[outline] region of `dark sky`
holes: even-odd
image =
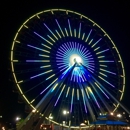
[[[1,47],[0,45],[1,50],[0,52],[2,60],[1,59],[0,68],[1,75],[0,77],[1,81],[0,90],[0,115],[2,115],[4,120],[12,122],[17,115],[23,116],[24,112],[25,113],[24,109],[25,105],[23,104],[19,104],[18,101],[18,94],[12,92],[13,88],[15,87],[14,83],[9,80],[12,80],[12,76],[10,64],[10,52],[13,39],[18,29],[24,21],[34,14],[39,12],[43,10],[54,8],[62,8],[66,9],[73,10],[80,13],[85,15],[90,18],[102,27],[109,35],[115,43],[121,55],[124,64],[126,75],[126,87],[125,92],[122,103],[130,110],[129,96],[130,94],[130,60],[130,31],[129,33],[130,27],[130,4],[129,0],[120,0],[120,2],[116,0],[111,2],[107,0],[97,1],[96,3],[96,0],[92,0],[89,2],[90,0],[79,0],[81,1],[76,0],[74,3],[69,0],[61,1],[50,2],[49,0],[41,0],[34,2],[28,0],[28,2],[19,1],[10,3],[3,3],[3,5],[1,5],[1,12],[0,27],[1,37],[0,35],[1,43],[0,41]]]

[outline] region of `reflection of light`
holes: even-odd
[[[127,127],[127,129],[130,129],[130,127]]]

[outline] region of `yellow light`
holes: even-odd
[[[51,37],[48,35],[47,35],[54,43],[56,41]]]
[[[50,66],[52,65],[48,65],[44,66],[39,67],[41,68],[52,67]]]
[[[117,52],[117,53],[119,57],[119,61],[121,65],[123,72],[122,71],[123,78],[122,76],[123,83],[122,90],[124,93],[125,85],[125,72],[123,63],[120,55],[114,43],[106,32],[97,24],[92,20],[85,16],[80,14],[80,13],[75,12],[70,10],[60,9],[50,9],[52,10],[48,10],[42,11],[32,16],[23,23],[23,24],[19,29],[16,34],[14,38],[14,40],[12,44],[11,51],[11,61],[13,61],[13,52],[15,44],[16,43],[20,43],[18,42],[20,41],[16,42],[16,38],[17,39],[19,33],[22,29],[24,27],[28,28],[29,27],[25,25],[27,24],[28,26],[27,22],[31,19],[35,17],[39,18],[40,19],[39,15],[43,13],[50,12],[53,14],[56,12],[54,11],[63,11],[67,13],[65,14],[72,13],[79,15],[80,18],[84,18],[93,23],[93,26],[97,26],[104,34],[104,36],[108,37],[109,41],[110,40],[114,47]],[[11,66],[14,78],[16,83],[17,83],[17,81],[14,71],[14,66],[13,62],[11,62]],[[22,90],[21,90],[19,85],[17,85],[17,86],[20,91],[21,94],[22,92]],[[123,96],[123,94],[122,92],[120,99],[121,100]],[[48,42],[49,43],[52,45],[53,45],[52,43]],[[104,67],[108,67],[106,66],[104,65]],[[115,105],[118,106],[118,105],[119,104]]]
[[[61,36],[57,30],[55,30],[59,37],[61,38]]]
[[[54,91],[58,85],[58,83],[53,87],[52,91]]]
[[[90,87],[87,87],[90,93],[93,93]]]
[[[22,83],[24,81],[22,80],[17,83]]]
[[[92,43],[93,39],[91,39],[91,40],[88,44],[90,45]]]
[[[76,29],[74,29],[74,35],[76,38]]]
[[[48,48],[49,49],[50,49],[52,48],[44,44],[41,44],[44,46]]]
[[[55,76],[55,74],[52,75],[46,79],[49,79]]]
[[[18,60],[13,60],[13,62],[18,62]]]
[[[28,28],[28,26],[24,25],[25,28]]]
[[[51,13],[54,14],[53,10],[51,10]]]
[[[40,19],[39,15],[36,15],[38,19]]]
[[[32,103],[36,100],[34,99],[30,102]]]
[[[66,27],[65,30],[66,34],[68,37],[68,33]]]
[[[20,41],[15,41],[16,43],[20,43]]]
[[[40,55],[39,56],[45,57],[49,57],[51,56],[45,55]]]
[[[84,39],[85,33],[83,33],[82,38],[83,41]]]

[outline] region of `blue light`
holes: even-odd
[[[99,70],[101,70],[108,73],[115,75],[117,74],[115,73],[107,70],[101,69]]]
[[[71,103],[70,112],[72,112],[73,101],[74,93],[74,89],[73,87],[72,92]]]
[[[63,68],[63,67],[67,68],[69,66],[65,65],[61,65],[63,66],[59,66],[58,68]]]
[[[70,30],[70,34],[72,37],[72,32],[70,22],[68,18],[69,30]]]
[[[69,67],[64,67],[64,68],[59,71],[61,72]]]
[[[50,52],[40,48],[27,44],[27,46],[28,46],[35,49],[42,51],[49,53],[50,53]]]
[[[96,43],[91,46],[93,47],[99,42],[103,39],[101,37]]]
[[[85,111],[87,114],[86,102],[85,104],[84,92],[83,87],[81,90],[83,99]]]
[[[53,85],[57,80],[56,78],[52,83],[45,88],[40,94],[43,94],[47,89],[51,87],[51,85]]]
[[[66,48],[68,49],[66,50],[69,50],[68,46],[64,43],[63,47]]]
[[[109,50],[110,49],[106,49],[104,50],[96,53],[96,54],[100,54]]]
[[[87,42],[90,35],[92,31],[92,29],[91,29],[87,37],[85,42]]]
[[[68,65],[68,67],[74,65],[75,60],[74,62],[75,55],[76,56],[80,56],[82,60],[82,62],[81,60],[82,64],[86,64],[88,66],[89,64],[88,70],[89,68],[92,73],[93,73],[94,70],[92,66],[91,68],[91,63],[95,62],[94,61],[93,59],[94,59],[89,51],[89,50],[86,49],[83,45],[73,41],[71,42],[64,43],[58,48],[56,56],[56,60],[58,67],[58,68],[62,69],[61,68],[63,69],[59,71],[64,71],[66,66],[66,69]],[[80,66],[78,70],[78,67],[73,69],[70,80],[75,82],[75,81],[77,82],[82,80],[82,82],[86,81],[85,77],[84,77],[82,72],[80,72],[81,66]],[[69,56],[73,56],[73,57],[70,62],[70,59],[71,57]],[[73,63],[73,64],[71,63],[72,61]],[[94,65],[93,63],[92,65]],[[80,75],[80,79],[79,77]]]
[[[81,28],[81,22],[79,26],[79,31],[78,38],[80,38]]]
[[[35,34],[48,43],[52,45],[54,45],[46,39],[37,33],[35,31],[34,34]]]
[[[49,70],[49,71],[44,72],[31,77],[29,78],[32,79],[45,74],[52,71],[53,70]]]
[[[55,19],[56,22],[64,38],[65,36],[60,26],[60,24],[59,24],[57,19]]]
[[[111,86],[115,88],[115,86],[111,84],[111,83],[104,79],[100,76],[97,76],[104,81]]]
[[[50,30],[48,26],[44,23],[45,27],[49,30],[54,37],[58,40],[58,39],[54,33]]]
[[[64,86],[61,91],[54,105],[55,106],[56,106],[61,96],[61,94],[62,94],[65,87],[66,86]]]
[[[61,79],[63,79],[63,78],[67,73],[68,72],[70,71],[72,67],[70,67],[66,69],[62,74]]]

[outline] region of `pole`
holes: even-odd
[[[62,130],[63,130],[63,120],[62,122]]]

